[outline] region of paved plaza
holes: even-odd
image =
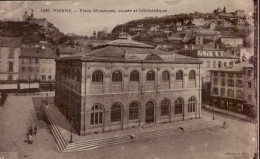
[[[142,159],[170,159],[174,158],[178,159],[201,158],[227,159],[238,158],[244,159],[251,158],[255,150],[256,143],[255,132],[255,125],[251,123],[232,117],[221,114],[215,114],[216,121],[226,121],[228,127],[224,129],[220,127],[208,128],[195,131],[190,131],[175,135],[170,135],[156,138],[121,144],[104,147],[87,151],[62,153],[58,152],[55,140],[50,130],[49,123],[45,120],[38,104],[32,99],[43,97],[43,95],[33,96],[15,96],[9,95],[4,106],[0,108],[0,157],[11,158],[49,159],[53,158],[62,159],[81,159],[88,158],[97,159],[101,158],[114,159],[120,158],[127,159],[139,158]],[[33,144],[29,145],[26,141],[26,133],[33,122],[38,126],[38,133],[33,139]],[[187,121],[187,126],[188,125],[201,120],[212,120],[212,112],[202,111],[202,119],[191,120]],[[81,138],[75,134],[73,136],[76,142]],[[68,139],[68,135],[65,131],[64,135],[67,141]],[[63,126],[65,130],[69,129],[69,125]],[[182,122],[171,123],[179,126]],[[91,136],[86,136],[85,141]],[[115,135],[115,132],[111,132],[110,134]],[[65,123],[57,123],[61,125]],[[108,133],[103,136],[109,135]]]

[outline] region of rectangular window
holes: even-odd
[[[10,52],[8,58],[9,58],[13,59],[14,57],[14,53],[12,52]]]
[[[234,80],[233,79],[229,79],[228,81],[228,85],[229,87],[233,87],[234,85]]]
[[[216,61],[213,61],[213,68],[216,68]]]
[[[225,77],[225,72],[221,72],[221,77]]]
[[[12,81],[13,80],[13,76],[11,75],[9,75],[8,78],[9,81]]]
[[[32,64],[33,63],[32,59],[29,59],[29,63]]]
[[[234,73],[228,73],[228,76],[229,78],[233,78],[234,77]]]
[[[233,62],[229,62],[229,65],[232,66],[233,66]]]
[[[248,101],[252,101],[252,96],[250,95],[248,95]]]
[[[42,80],[46,80],[46,75],[42,75],[41,78]]]
[[[236,93],[236,98],[241,99],[243,99],[243,92],[239,90],[237,90]]]
[[[210,68],[210,61],[207,61],[206,63],[206,67],[209,68]]]
[[[237,73],[236,76],[237,74],[237,78],[241,78],[242,77],[242,73]]]
[[[218,95],[218,88],[214,87],[213,90],[213,95]]]
[[[35,59],[35,63],[38,64],[38,59]]]
[[[241,80],[237,80],[236,82],[236,86],[240,88],[243,87],[243,81]]]
[[[13,68],[13,62],[9,62],[9,64],[8,71],[13,72],[14,71]]]
[[[48,76],[48,79],[51,80],[51,76]]]
[[[252,71],[250,70],[248,70],[248,77],[251,77],[252,73]]]
[[[248,82],[248,88],[251,89],[252,87],[252,86],[251,82]]]
[[[221,81],[221,86],[225,86],[225,78],[222,78]]]
[[[224,67],[228,66],[227,65],[226,61],[225,63],[224,61]]]
[[[225,94],[225,88],[221,88],[221,96],[223,96],[224,98]]]
[[[218,76],[218,72],[214,72],[214,76]]]
[[[234,97],[234,90],[230,89],[228,89],[228,97]]]
[[[213,51],[212,53],[214,57],[216,56],[215,52]]]
[[[213,81],[214,85],[218,85],[218,79],[216,78],[215,77]]]

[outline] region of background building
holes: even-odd
[[[14,92],[17,90],[17,86],[19,67],[19,58],[21,51],[21,45],[20,38],[18,37],[0,37],[0,91],[13,92]]]
[[[55,60],[57,57],[56,50],[54,49],[46,48],[42,49],[41,47],[34,48],[36,47],[31,47],[27,48],[22,48],[22,52],[19,60],[20,62],[20,67],[19,78],[20,82],[28,82],[39,81],[40,83],[40,87],[41,91],[53,91],[55,86],[55,79],[56,65]]]
[[[211,97],[213,98],[214,102],[213,104],[220,107],[221,108],[230,110],[242,113],[247,113],[251,111],[255,106],[255,100],[256,100],[254,95],[256,87],[254,83],[254,68],[252,63],[244,62],[236,64],[233,67],[220,69],[221,70],[212,70],[211,73],[211,81],[212,85],[211,90]]]
[[[127,39],[119,39],[107,43],[95,49],[89,53],[82,53],[62,58],[56,60],[56,74],[55,103],[68,118],[73,121],[73,125],[80,135],[117,130],[150,124],[169,122],[194,118],[199,118],[201,113],[200,78],[200,65],[203,63],[200,60],[176,54],[175,55],[154,49],[151,46]]]

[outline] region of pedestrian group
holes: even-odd
[[[28,144],[32,144],[33,142],[33,135],[36,135],[37,133],[37,126],[36,125],[32,125],[29,130],[27,134]]]

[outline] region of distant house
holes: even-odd
[[[235,16],[240,17],[245,17],[245,11],[243,10],[236,10],[234,13]]]
[[[220,39],[221,43],[225,45],[225,47],[239,47],[243,46],[243,39],[238,37],[223,37]]]
[[[249,59],[253,57],[253,52],[252,48],[240,48],[240,61],[246,61],[251,60]]]
[[[201,26],[205,25],[204,18],[198,17],[194,17],[192,21],[193,24],[197,26]]]

